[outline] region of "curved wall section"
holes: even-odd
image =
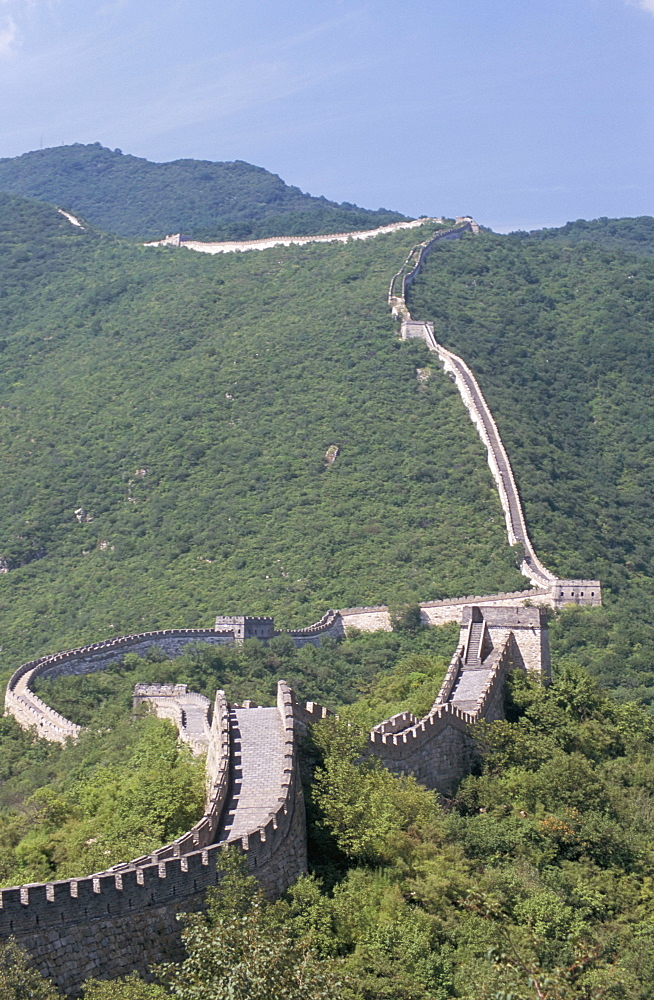
[[[220,854],[226,843],[216,843],[229,789],[229,771],[234,749],[230,744],[229,708],[222,692],[217,692],[208,755],[208,798],[204,816],[189,833],[151,854],[95,875],[0,890],[0,939],[13,935],[31,955],[37,968],[66,992],[76,992],[85,977],[113,978],[135,970],[145,974],[149,965],[181,954],[177,913],[201,909],[207,888],[220,883]],[[304,807],[297,754],[297,728],[305,724],[305,716],[319,716],[315,705],[299,710],[286,682],[278,682],[277,710],[283,733],[282,758],[279,763],[283,777],[281,792],[270,804],[265,822],[227,843],[246,854],[251,871],[271,897],[285,890],[306,868],[306,837]]]
[[[233,633],[229,630],[219,632],[209,629],[170,629],[121,637],[41,658],[22,665],[11,677],[5,693],[5,709],[7,713],[13,715],[24,728],[35,727],[38,735],[51,741],[64,742],[68,738],[76,739],[81,728],[60,715],[44,703],[29,687],[36,676],[54,677],[66,674],[82,674],[101,670],[112,663],[119,662],[127,652],[144,655],[152,648],[156,648],[171,656],[178,655],[184,647],[194,643],[224,644],[234,642]]]

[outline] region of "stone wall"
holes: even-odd
[[[194,754],[206,754],[211,737],[211,704],[208,698],[194,692],[189,692],[185,684],[169,685],[141,684],[135,686],[133,700],[134,709],[143,704],[150,705],[158,717],[170,719],[177,728],[180,739],[188,745]]]
[[[205,242],[193,240],[178,234],[168,236],[161,240],[143,244],[148,247],[168,246],[185,248],[204,253],[213,254],[262,250],[280,246],[302,245],[335,242],[346,243],[350,240],[364,240],[406,229],[417,228],[431,222],[441,222],[441,219],[423,219],[394,223],[371,230],[368,230],[309,236],[296,236],[264,238],[246,241]]]
[[[589,606],[597,606],[602,604],[601,585],[600,580],[574,580],[556,579],[552,585],[553,603],[555,607],[561,607],[571,603]]]
[[[187,835],[150,855],[93,876],[0,890],[0,939],[13,935],[31,955],[37,968],[66,992],[75,993],[86,976],[113,978],[135,969],[144,974],[149,965],[180,954],[180,927],[175,914],[201,908],[207,888],[219,884],[222,844],[212,843],[227,793],[226,778],[229,759],[228,708],[220,691],[214,709],[208,765],[209,791],[205,815]],[[318,716],[316,705],[298,710],[287,684],[279,681],[277,705],[285,731],[283,796],[265,825],[229,843],[246,854],[250,869],[271,897],[286,889],[306,868],[306,840],[305,817],[297,751],[296,731],[304,715]]]
[[[456,226],[440,230],[428,240],[412,248],[399,271],[394,274],[389,284],[388,302],[393,314],[403,319],[410,318],[406,301],[407,290],[421,271],[425,261],[439,242],[444,240],[459,239],[468,231],[478,231],[478,225],[470,217],[462,217],[456,221]]]
[[[80,728],[46,705],[29,687],[36,676],[54,677],[66,674],[82,674],[104,669],[109,665],[121,661],[126,653],[134,653],[143,657],[153,647],[170,656],[178,655],[186,646],[200,642],[211,644],[228,644],[234,641],[233,630],[219,632],[209,629],[171,629],[126,636],[44,657],[22,665],[10,678],[5,695],[5,709],[7,713],[13,715],[23,728],[35,728],[40,737],[63,743],[68,738],[77,738]]]
[[[228,798],[231,754],[229,711],[223,692],[217,692],[207,752],[207,803],[204,816],[188,833],[146,857],[138,858],[94,876],[0,890],[0,939],[12,934],[32,955],[37,968],[64,990],[74,993],[86,976],[112,978],[134,969],[144,973],[149,964],[179,954],[180,942],[176,913],[201,908],[207,887],[220,883],[221,819]],[[470,729],[479,719],[502,718],[504,679],[510,667],[534,669],[534,660],[546,647],[546,620],[538,608],[491,606],[482,610],[493,645],[478,697],[471,710],[463,711],[455,703],[456,683],[464,669],[464,644],[457,649],[431,712],[420,720],[405,712],[383,722],[371,732],[368,750],[396,772],[415,775],[418,780],[443,793],[449,793],[474,762],[474,744]],[[312,702],[298,707],[287,684],[279,681],[277,705],[284,731],[282,796],[261,826],[226,841],[246,854],[250,868],[270,896],[278,895],[306,869],[306,828],[298,754],[298,737],[308,725],[325,717],[326,709]],[[172,712],[169,702],[189,697],[184,685],[170,685],[170,691],[149,684],[140,688],[138,698],[152,700],[183,726],[183,711]],[[92,652],[87,648],[77,656],[45,658],[36,665],[44,671],[62,672],[67,664],[77,670],[82,659],[86,664]],[[456,604],[464,632],[472,612],[466,604]],[[315,628],[331,628],[339,615],[332,613]],[[380,614],[382,609],[349,609],[354,612]],[[16,672],[23,680],[34,667]],[[107,644],[98,644],[101,654]]]
[[[504,679],[511,668],[535,670],[547,677],[550,662],[544,611],[525,604],[602,603],[599,581],[559,581],[540,563],[529,540],[511,468],[492,417],[471,372],[461,360],[436,343],[432,325],[411,321],[405,294],[439,239],[455,239],[477,226],[467,217],[413,250],[391,283],[388,297],[395,314],[402,317],[404,336],[422,336],[452,374],[486,447],[505,513],[510,542],[522,541],[526,552],[524,569],[537,586],[531,591],[422,603],[420,612],[426,624],[461,621],[461,640],[431,711],[422,720],[403,712],[377,725],[370,734],[368,750],[396,772],[411,774],[428,786],[448,794],[473,764],[475,754],[471,728],[481,720],[503,718]],[[230,773],[238,763],[232,753],[229,710],[222,692],[217,693],[209,734],[202,732],[207,746],[207,799],[204,815],[188,833],[151,854],[88,877],[0,890],[0,939],[12,935],[32,954],[37,968],[71,994],[87,976],[115,977],[135,969],[144,973],[150,964],[180,954],[178,912],[201,908],[207,887],[219,884],[221,840],[229,836],[223,820],[230,790]],[[271,619],[220,615],[214,629],[166,630],[122,637],[23,664],[10,679],[5,698],[6,711],[47,739],[63,742],[78,735],[80,728],[51,709],[29,687],[34,677],[85,673],[102,669],[130,652],[143,656],[154,647],[173,657],[191,643],[226,644],[254,636],[264,641],[278,634]],[[285,890],[306,867],[306,828],[298,754],[298,735],[327,712],[314,702],[298,707],[288,686],[280,680],[277,702],[284,733],[282,793],[265,823],[225,841],[246,854],[250,868],[271,897]],[[359,607],[327,612],[319,622],[287,633],[297,646],[342,637],[348,627],[370,630],[390,628],[388,607]],[[138,692],[176,723],[183,737],[186,728],[181,685],[179,690]],[[317,240],[368,238],[384,231],[422,225],[425,219],[358,234],[339,234]],[[277,240],[207,248],[205,252],[258,249],[286,242]],[[472,623],[480,608],[481,631],[472,643]],[[467,645],[475,646],[471,664]],[[316,242],[292,238],[288,242]]]
[[[445,371],[453,378],[472,421],[487,450],[488,463],[495,481],[505,517],[509,544],[521,543],[525,552],[521,570],[530,580],[534,588],[545,588],[550,591],[550,605],[556,607],[569,603],[601,605],[601,586],[598,580],[559,580],[539,559],[530,540],[511,465],[494,419],[472,371],[461,358],[445,348],[436,340],[433,323],[412,319],[407,302],[408,289],[420,272],[426,259],[442,239],[459,239],[467,230],[478,234],[479,228],[471,217],[458,217],[454,228],[437,234],[430,240],[413,249],[401,268],[391,280],[388,299],[393,315],[401,320],[401,335],[403,339],[422,338],[431,350],[437,353]]]
[[[495,607],[478,607],[493,648],[503,647],[511,635],[514,641],[513,659],[514,665],[545,680],[549,679],[551,672],[551,665],[546,612],[541,607]],[[464,644],[464,637],[473,617],[473,607],[465,607],[463,611],[459,644]]]
[[[420,721],[406,712],[382,723],[371,731],[368,752],[380,758],[386,767],[397,773],[412,774],[420,782],[445,794],[451,794],[460,780],[469,772],[476,758],[474,739],[470,729],[481,719],[491,721],[504,717],[503,703],[505,679],[509,670],[517,665],[513,636],[509,636],[494,657],[488,679],[472,712],[461,711],[450,700],[451,692],[462,668],[462,646],[457,649],[432,710]]]
[[[515,592],[503,592],[491,595],[474,595],[440,600],[420,602],[421,618],[425,625],[436,626],[452,622],[460,623],[464,609],[470,606],[493,607],[512,607],[518,604],[548,607],[556,607],[556,601],[551,587],[543,587]],[[388,607],[384,606],[344,608],[338,612],[343,633],[349,628],[355,628],[362,631],[391,630]]]

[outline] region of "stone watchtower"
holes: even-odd
[[[226,616],[218,615],[215,621],[215,631],[221,631],[232,630],[234,642],[241,643],[248,638],[256,638],[262,641],[267,641],[275,636],[274,618],[266,616]]]
[[[474,659],[481,667],[485,664],[492,652],[502,647],[511,636],[513,641],[511,658],[514,667],[519,667],[547,682],[551,672],[549,643],[546,610],[542,607],[508,607],[468,606],[463,609],[460,637],[460,645],[464,650],[464,662],[471,663]]]

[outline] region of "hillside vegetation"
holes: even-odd
[[[559,629],[561,654],[573,654],[624,693],[652,700],[654,536],[654,466],[651,459],[654,436],[652,333],[654,318],[654,262],[648,256],[601,248],[589,242],[562,246],[557,239],[486,234],[437,249],[411,293],[413,315],[433,319],[437,338],[465,358],[475,373],[495,417],[513,465],[532,539],[545,564],[562,577],[597,577],[602,580],[607,608],[592,612],[572,612],[564,616]],[[642,220],[619,220],[623,238],[639,236]]]
[[[277,175],[242,161],[216,162],[188,159],[165,163],[156,163],[96,144],[75,144],[30,152],[18,157],[0,159],[0,191],[40,199],[76,213],[100,229],[125,236],[154,240],[168,234],[181,232],[197,239],[246,239],[259,236],[315,234],[370,229],[405,218],[401,214],[383,209],[371,211],[349,203],[338,204],[323,197],[313,197],[283,182]]]
[[[623,250],[649,256],[654,255],[654,218],[650,216],[614,219],[604,217],[593,220],[577,220],[562,227],[539,230],[528,233],[520,232],[510,234],[514,237],[525,237],[532,241],[537,240],[554,241],[564,246],[571,246],[586,242],[590,242],[611,250]]]
[[[89,874],[147,853],[187,831],[203,812],[204,761],[191,758],[186,747],[178,751],[176,734],[169,721],[132,716],[132,693],[136,682],[182,682],[213,700],[217,687],[224,688],[231,703],[250,697],[263,704],[273,703],[277,677],[288,677],[299,696],[311,692],[333,705],[355,702],[347,711],[359,723],[370,725],[400,710],[424,714],[430,709],[445,673],[458,632],[456,625],[410,633],[361,633],[341,642],[295,649],[289,637],[277,637],[267,646],[250,639],[241,646],[196,648],[173,660],[153,654],[145,660],[128,653],[124,662],[97,673],[39,681],[37,691],[51,705],[84,727],[80,741],[64,746],[43,741],[20,729],[13,718],[0,719],[0,842],[2,849],[0,884],[9,885]]]
[[[652,713],[609,697],[578,665],[585,664],[625,695],[653,700],[651,321],[654,316],[654,261],[621,250],[538,238],[487,234],[438,248],[412,291],[412,313],[435,322],[437,337],[468,360],[486,393],[511,457],[537,551],[561,575],[600,576],[608,606],[593,610],[567,609],[552,626],[556,682],[546,690],[517,675],[510,684],[507,720],[478,728],[479,765],[445,804],[409,777],[397,778],[360,753],[366,725],[399,710],[425,711],[440,683],[457,629],[371,634],[296,651],[286,637],[236,648],[192,650],[174,662],[133,657],[103,673],[38,683],[43,698],[87,727],[76,747],[46,746],[6,718],[0,727],[0,833],[5,883],[97,870],[179,833],[201,809],[198,766],[177,748],[169,723],[128,715],[134,680],[180,680],[207,694],[224,685],[230,698],[270,699],[272,678],[283,674],[303,694],[347,708],[315,730],[309,816],[312,875],[299,881],[284,901],[267,903],[234,861],[206,916],[186,918],[186,961],[156,971],[159,982],[88,983],[85,1000],[215,997],[297,1000],[510,1000],[652,1000],[654,774]],[[521,585],[484,455],[457,393],[421,343],[398,343],[384,303],[388,279],[417,236],[398,234],[362,244],[297,248],[218,258],[144,248],[73,226],[45,206],[3,195],[1,264],[0,481],[0,628],[5,676],[20,658],[117,633],[159,626],[210,623],[216,611],[274,612],[284,623],[305,624],[331,605],[407,601]],[[55,996],[10,948],[0,950],[0,986],[10,999]]]
[[[207,915],[188,915],[184,921],[185,960],[153,970],[160,985],[147,985],[135,975],[111,983],[87,982],[84,1000],[155,1000],[229,996],[235,1000],[326,1000],[334,997],[355,1000],[652,1000],[654,993],[651,817],[654,731],[651,716],[642,709],[615,704],[580,670],[564,670],[548,690],[515,676],[508,704],[509,720],[478,728],[479,772],[463,780],[455,798],[445,803],[409,776],[393,776],[372,759],[361,759],[362,732],[332,719],[313,729],[317,769],[309,806],[312,872],[298,881],[282,901],[266,902],[235,857],[225,859],[226,878],[210,896]],[[55,999],[56,991],[41,994],[6,990],[8,1000],[42,995]],[[363,714],[377,702],[375,689],[356,708]],[[61,809],[61,801],[38,798],[41,823],[46,801]],[[14,982],[22,966],[14,959]],[[116,754],[113,735],[108,753]]]
[[[482,447],[451,382],[434,366],[422,343],[400,344],[385,303],[388,276],[405,256],[416,234],[397,234],[347,245],[317,245],[214,258],[174,249],[148,249],[75,228],[50,208],[4,195],[0,200],[2,247],[0,422],[3,476],[0,482],[0,556],[10,571],[0,575],[0,623],[4,677],[23,658],[118,634],[167,626],[211,625],[216,613],[273,613],[281,625],[307,626],[330,607],[414,601],[524,586],[507,543],[503,516]],[[419,380],[415,370],[432,365],[431,377]],[[334,463],[325,458],[331,445],[341,449]]]

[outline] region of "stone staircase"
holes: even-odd
[[[465,665],[471,665],[478,664],[480,660],[480,649],[484,628],[484,624],[482,620],[479,622],[472,622],[470,628],[468,645],[466,650]]]
[[[475,712],[478,701],[485,689],[490,679],[494,660],[491,649],[484,658],[483,644],[485,624],[483,620],[477,621],[470,622],[467,645],[461,671],[453,689],[449,700],[456,708],[471,714]]]

